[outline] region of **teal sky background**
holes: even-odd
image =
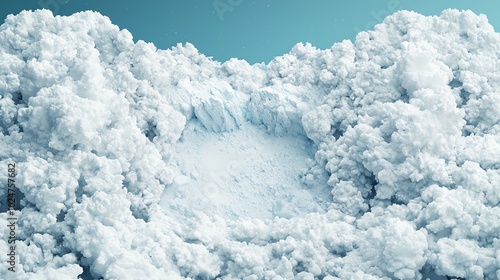
[[[469,9],[477,13],[485,14],[497,32],[500,28],[500,1],[482,0],[442,0],[438,1],[406,0],[390,0],[386,1],[370,0],[337,1],[333,0],[263,0],[259,1],[241,0],[149,0],[140,1],[122,0],[91,0],[87,1],[73,0],[0,0],[0,17],[4,18],[9,14],[15,14],[24,9],[32,9],[47,8],[52,10],[54,14],[66,15],[85,10],[95,10],[111,18],[112,22],[130,31],[136,40],[152,41],[159,49],[166,49],[178,43],[192,42],[201,53],[220,61],[225,61],[232,57],[244,59],[251,63],[268,62],[274,57],[288,52],[292,46],[299,42],[308,42],[321,49],[329,48],[333,43],[348,39],[353,40],[358,32],[371,29],[386,16],[398,10],[411,10],[427,15],[439,15],[445,8]]]

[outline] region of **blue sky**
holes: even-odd
[[[269,62],[273,57],[287,53],[296,42],[309,42],[322,49],[330,47],[333,43],[348,39],[353,40],[359,31],[370,29],[387,15],[399,10],[412,10],[427,15],[438,15],[445,8],[470,9],[475,12],[487,15],[495,30],[500,30],[500,2],[488,0],[449,0],[433,1],[407,0],[390,0],[386,1],[366,0],[343,1],[325,0],[302,1],[296,0],[263,0],[259,1],[243,0],[156,0],[135,1],[125,0],[120,1],[42,0],[25,1],[1,0],[0,15],[4,19],[8,13],[17,13],[24,9],[50,8],[55,14],[66,15],[85,10],[95,10],[111,18],[113,22],[122,28],[126,28],[133,34],[135,39],[154,43],[158,48],[166,49],[180,42],[192,42],[200,52],[217,60],[224,61],[232,57],[244,59],[252,63],[261,62]]]

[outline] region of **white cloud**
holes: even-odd
[[[12,160],[18,164],[18,184],[23,206],[19,214],[19,279],[75,279],[85,270],[95,278],[116,279],[148,278],[153,279],[293,279],[416,279],[424,269],[440,275],[470,279],[499,279],[500,221],[500,133],[499,56],[500,37],[483,17],[468,11],[445,10],[440,17],[428,17],[408,12],[395,13],[372,31],[359,33],[355,42],[345,41],[323,51],[303,43],[266,65],[232,59],[222,64],[201,55],[191,43],[162,51],[142,41],[134,43],[129,32],[111,24],[109,19],[95,12],[78,13],[68,17],[55,17],[47,10],[10,15],[0,29],[0,161],[4,167]],[[184,135],[197,135],[198,141],[235,138],[231,148],[248,158],[242,163],[256,167],[255,159],[262,161],[267,173],[279,172],[280,183],[263,176],[234,177],[243,164],[221,164],[231,176],[206,182],[203,171],[183,169],[178,159],[185,153],[177,148]],[[193,211],[185,201],[204,202],[208,195],[200,191],[195,200],[181,199],[191,194],[176,190],[180,185],[195,182],[218,184],[219,194],[234,198],[216,215]],[[239,141],[256,141],[244,125],[252,125],[273,135],[277,147],[272,160],[255,154],[259,145],[237,145]],[[281,148],[294,146],[298,155],[311,155],[302,171]],[[274,189],[237,191],[230,188],[266,185],[271,182],[283,188],[266,197]],[[223,214],[249,200],[256,205],[245,205],[245,214],[236,220]],[[1,214],[0,247],[7,249],[6,213]],[[175,192],[176,203],[159,205],[163,192]],[[278,215],[273,219],[257,219],[252,208],[258,207],[261,213]],[[1,254],[0,278],[7,278],[6,256]],[[262,203],[272,199],[280,200],[268,207]],[[323,210],[311,206],[329,204]],[[242,129],[239,137],[229,132]],[[203,137],[203,133],[214,133],[215,137]],[[6,173],[0,173],[0,180],[6,181]],[[192,128],[198,133],[183,133]]]

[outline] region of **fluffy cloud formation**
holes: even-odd
[[[0,161],[3,167],[12,162],[19,164],[18,187],[22,195],[17,246],[19,261],[17,279],[75,279],[79,278],[133,279],[244,279],[420,279],[425,272],[469,279],[500,279],[500,93],[500,37],[483,17],[467,11],[446,10],[438,17],[427,17],[411,12],[399,12],[387,18],[372,31],[359,33],[355,42],[343,41],[324,51],[303,43],[265,65],[232,59],[224,63],[213,61],[188,44],[161,51],[142,41],[134,43],[130,33],[112,24],[109,19],[95,12],[78,13],[68,17],[56,17],[46,10],[10,15],[0,29]],[[241,218],[237,220],[195,212],[179,220],[166,214],[159,205],[160,197],[180,172],[171,158],[174,149],[188,123],[196,123],[215,134],[239,129],[247,122],[263,126],[270,134],[308,137],[317,152],[303,181],[311,185],[320,174],[326,174],[331,198],[326,212],[270,219]],[[7,252],[7,213],[0,213],[0,249]],[[6,254],[0,255],[0,278],[7,278]],[[1,182],[7,181],[6,173],[0,173]],[[6,188],[0,188],[1,197],[6,197]]]

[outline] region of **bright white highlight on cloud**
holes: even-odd
[[[499,279],[500,271],[500,37],[488,23],[486,17],[448,9],[438,17],[427,17],[411,12],[399,12],[387,18],[372,31],[359,33],[355,42],[343,41],[324,51],[303,43],[266,65],[233,59],[221,64],[206,57],[189,44],[162,51],[142,41],[134,43],[130,33],[113,25],[108,18],[92,11],[65,17],[55,17],[47,10],[10,15],[0,29],[0,162],[5,168],[10,161],[18,164],[17,186],[22,197],[17,244],[19,279],[209,279],[420,279],[429,274],[470,279]],[[7,214],[0,213],[0,250],[7,252]],[[0,254],[0,278],[9,277],[5,254]],[[0,181],[7,182],[7,172],[0,172]],[[6,197],[6,188],[0,188],[0,196]]]

